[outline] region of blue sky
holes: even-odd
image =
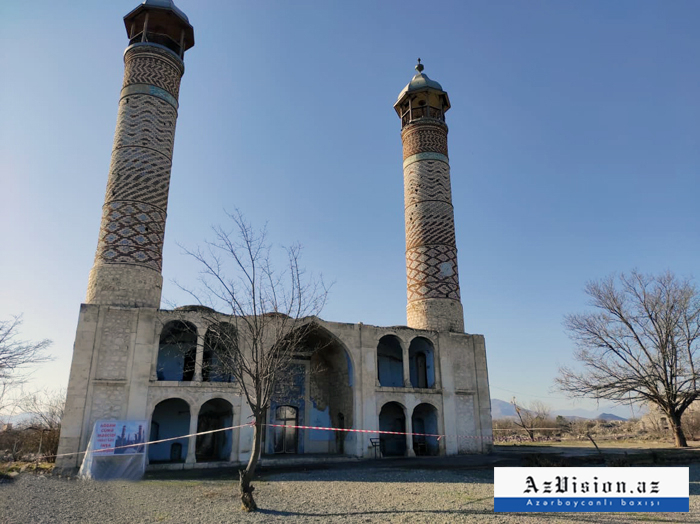
[[[400,123],[391,106],[410,77],[417,57],[422,57],[428,75],[448,90],[453,107],[447,115],[461,285],[467,332],[485,334],[493,398],[528,400],[545,398],[556,409],[572,405],[551,389],[558,365],[571,364],[572,345],[561,327],[564,314],[585,310],[584,282],[629,269],[694,276],[700,255],[698,209],[700,154],[700,37],[697,30],[700,8],[697,2],[301,2],[178,1],[195,28],[196,46],[188,52],[181,91],[164,255],[164,298],[187,303],[170,281],[193,282],[198,268],[183,256],[177,242],[193,247],[209,235],[209,225],[224,221],[224,209],[240,208],[255,225],[267,223],[273,243],[302,242],[306,267],[335,282],[324,319],[382,325],[405,324],[405,278]],[[97,241],[123,71],[122,53],[127,43],[122,17],[138,4],[128,1],[4,2],[0,8],[0,149],[3,204],[0,208],[0,317],[24,312],[24,337],[53,339],[56,361],[34,372],[34,385],[58,387],[67,383],[75,327]]]

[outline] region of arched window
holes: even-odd
[[[403,366],[403,351],[399,340],[396,336],[390,335],[386,335],[380,339],[377,349],[378,375],[380,386],[389,387],[404,387]]]
[[[171,321],[164,326],[160,336],[157,366],[157,379],[167,381],[192,381],[194,374],[197,339],[197,331],[195,326],[189,322],[179,321]]]
[[[237,332],[234,326],[228,323],[223,322],[212,325],[205,334],[202,368],[202,380],[205,382],[233,382],[232,367],[236,359],[236,354],[238,342]]]
[[[389,402],[382,407],[379,416],[379,430],[402,433],[406,431],[405,426],[406,419],[403,406],[396,402]],[[380,450],[383,456],[404,456],[406,453],[406,436],[401,434],[399,435],[380,433]]]
[[[411,384],[413,388],[433,388],[435,383],[434,360],[434,349],[431,341],[423,337],[417,337],[412,340],[409,349],[409,368]]]
[[[197,436],[196,441],[196,462],[219,461],[229,461],[232,447],[232,440],[231,429]],[[233,426],[233,410],[231,404],[224,399],[216,398],[208,401],[201,407],[198,417],[198,433],[225,428]]]
[[[439,445],[437,437],[431,436],[426,436],[426,434],[434,435],[438,434],[438,424],[437,411],[435,407],[427,403],[423,403],[415,407],[412,417],[413,439],[413,448],[416,455],[439,455]]]
[[[178,398],[171,398],[158,403],[155,407],[152,415],[150,441],[179,437],[189,433],[190,417],[190,409],[187,402]],[[187,454],[188,438],[184,438],[175,440],[148,445],[148,455],[150,463],[176,463],[185,461]]]

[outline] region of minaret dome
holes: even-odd
[[[400,93],[394,107],[395,111],[402,120],[402,128],[417,119],[427,117],[445,121],[444,115],[451,107],[448,95],[439,83],[431,79],[423,72],[424,66],[419,59],[416,68],[418,72]]]
[[[125,16],[124,21],[130,45],[145,42],[152,44],[157,44],[169,49],[182,58],[185,51],[194,46],[194,30],[184,12],[177,8],[172,0],[146,0]]]

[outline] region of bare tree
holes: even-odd
[[[32,425],[38,426],[47,429],[56,429],[60,428],[62,418],[64,413],[66,396],[66,388],[57,390],[45,389],[23,394],[18,403],[19,408],[23,413],[32,414]]]
[[[300,265],[301,248],[298,244],[287,249],[282,272],[274,268],[272,253],[265,228],[255,231],[239,212],[228,215],[233,223],[231,230],[218,226],[213,227],[214,240],[208,241],[204,247],[193,250],[182,248],[200,264],[200,289],[193,290],[180,286],[204,307],[202,314],[210,317],[212,340],[206,345],[212,353],[202,373],[228,377],[237,383],[254,416],[253,448],[247,467],[240,471],[240,493],[244,511],[255,511],[257,507],[252,494],[254,489],[251,483],[260,456],[264,419],[276,389],[282,387],[288,376],[291,362],[311,327],[310,318],[319,314],[325,303],[328,291],[322,281],[307,275]]]
[[[66,389],[55,390],[45,389],[24,394],[20,398],[17,405],[22,412],[32,415],[27,424],[27,430],[37,432],[39,441],[37,455],[46,455],[49,462],[54,462],[58,447],[62,419],[65,407]]]
[[[658,275],[644,275],[634,270],[630,275],[623,274],[617,279],[613,276],[600,281],[589,282],[584,288],[595,310],[591,312],[566,316],[565,326],[576,345],[575,359],[584,367],[580,371],[565,367],[560,368],[556,382],[559,388],[571,396],[610,400],[618,403],[635,402],[647,402],[657,405],[668,417],[677,447],[687,446],[681,423],[682,414],[700,395],[698,389],[697,354],[700,335],[700,296],[696,287],[688,279],[678,279],[671,271]]]
[[[18,339],[20,327],[22,323],[22,315],[0,321],[0,412],[5,406],[3,400],[7,398],[7,393],[11,387],[22,383],[26,378],[25,368],[29,365],[43,363],[52,359],[44,352],[52,343],[47,339],[37,342],[32,342]]]
[[[540,401],[531,401],[526,408],[518,404],[514,396],[511,402],[515,409],[517,418],[514,422],[517,426],[525,430],[531,440],[535,440],[534,432],[535,428],[542,427],[549,421],[551,411],[550,407]]]

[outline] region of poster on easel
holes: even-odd
[[[84,479],[103,480],[114,480],[118,479],[135,480],[142,478],[145,468],[146,431],[147,421],[143,420],[100,420],[95,422],[84,461],[79,472],[79,476]]]

